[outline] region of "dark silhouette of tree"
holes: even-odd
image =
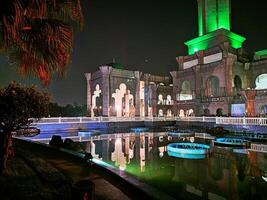
[[[0,51],[6,53],[11,61],[19,64],[19,72],[23,75],[27,73],[30,74],[37,75],[46,86],[48,84],[53,72],[58,72],[59,75],[63,75],[66,69],[66,66],[69,64],[73,38],[73,28],[75,24],[82,28],[83,18],[80,4],[80,0],[0,0]]]
[[[74,105],[68,104],[64,106],[61,106],[56,103],[50,103],[49,106],[49,111],[48,116],[53,117],[75,117],[86,116],[87,113],[87,109],[86,105],[79,105],[76,103],[72,104]]]
[[[0,151],[0,173],[6,167],[6,163],[7,159],[13,155],[12,142],[12,133],[17,130],[23,127],[28,126],[31,122],[30,118],[39,118],[43,117],[47,114],[49,101],[50,97],[45,93],[39,92],[33,87],[23,87],[16,83],[12,83],[4,88],[0,89]]]

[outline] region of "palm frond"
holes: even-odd
[[[66,66],[70,63],[70,57],[73,39],[73,23],[78,23],[81,28],[83,20],[83,18],[79,0],[10,0],[9,3],[4,3],[0,2],[0,12],[5,6],[6,8],[2,15],[0,13],[0,23],[2,27],[2,31],[3,45],[11,60],[16,60],[19,64],[19,70],[21,74],[29,74],[38,75],[44,84],[48,84],[53,73],[56,72],[63,75],[66,70]]]

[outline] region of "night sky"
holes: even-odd
[[[51,83],[48,89],[51,93],[53,97],[53,101],[63,104],[76,102],[80,104],[86,104],[86,81],[84,75],[85,72],[92,72],[98,69],[98,66],[110,63],[114,57],[118,63],[122,63],[126,69],[138,70],[161,75],[168,75],[170,71],[177,70],[176,56],[187,54],[187,50],[183,42],[191,39],[197,37],[198,32],[197,5],[197,0],[159,0],[155,1],[147,0],[137,1],[127,0],[82,0],[83,10],[85,18],[84,28],[82,32],[75,34],[72,62],[69,67],[66,77],[62,79],[54,78]],[[266,1],[257,0],[249,1],[232,0],[232,31],[246,37],[245,47],[247,51],[252,52],[258,50],[267,49],[267,18]],[[7,85],[12,79],[26,84],[38,84],[41,89],[42,87],[36,78],[28,77],[22,78],[18,76],[16,66],[10,66],[3,54],[0,58],[0,86]]]

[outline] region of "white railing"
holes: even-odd
[[[186,121],[201,122],[216,122],[216,117],[209,117],[203,116],[201,117],[179,117],[178,116],[177,121]]]
[[[251,146],[250,150],[254,151],[263,152],[267,152],[267,145],[263,144],[251,144]]]
[[[142,121],[182,121],[203,122],[210,122],[218,124],[222,124],[243,125],[254,125],[267,126],[267,118],[257,118],[235,117],[207,117],[203,116],[201,117],[63,117],[49,118],[33,119],[33,124],[47,124],[68,123],[85,123],[106,122],[121,122]]]
[[[33,122],[33,124],[49,124],[68,123],[86,123],[105,122],[122,122],[141,121],[174,121],[177,119],[174,117],[55,117],[51,118],[42,118],[38,120],[36,119],[31,119]]]
[[[204,117],[183,117],[177,118],[177,121],[184,121],[203,122],[213,122],[217,124],[223,124],[242,125],[254,125],[267,126],[267,118],[257,118],[239,117],[208,117],[202,116]]]
[[[254,118],[238,117],[217,117],[216,120],[216,124],[226,124],[243,125],[254,125],[267,126],[267,118]]]

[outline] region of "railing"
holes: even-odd
[[[235,117],[208,117],[204,116],[200,117],[168,117],[164,116],[166,117],[68,117],[46,118],[42,118],[39,120],[35,119],[31,119],[33,120],[33,124],[47,124],[68,123],[86,123],[107,122],[121,122],[142,121],[181,121],[202,122],[209,122],[219,124],[223,124],[244,125],[254,125],[267,126],[267,118],[257,118]]]
[[[227,124],[244,125],[256,125],[267,126],[267,118],[254,118],[238,117],[217,117],[216,120],[216,124]]]
[[[183,117],[177,118],[177,121],[191,121],[195,122],[193,121],[198,122],[216,122],[216,117],[209,117],[203,116],[201,117]]]
[[[177,118],[177,121],[183,121],[208,122],[214,122],[217,124],[224,124],[243,125],[254,125],[267,126],[267,118],[255,118],[237,117],[208,117],[202,116],[204,117],[183,117]]]
[[[86,123],[105,122],[121,122],[140,121],[174,121],[177,119],[174,117],[58,117],[54,118],[42,118],[38,120],[39,119],[31,119],[33,122],[33,124],[48,124],[67,123]]]
[[[261,144],[251,144],[251,148],[249,148],[253,151],[263,152],[267,152],[267,145]]]

